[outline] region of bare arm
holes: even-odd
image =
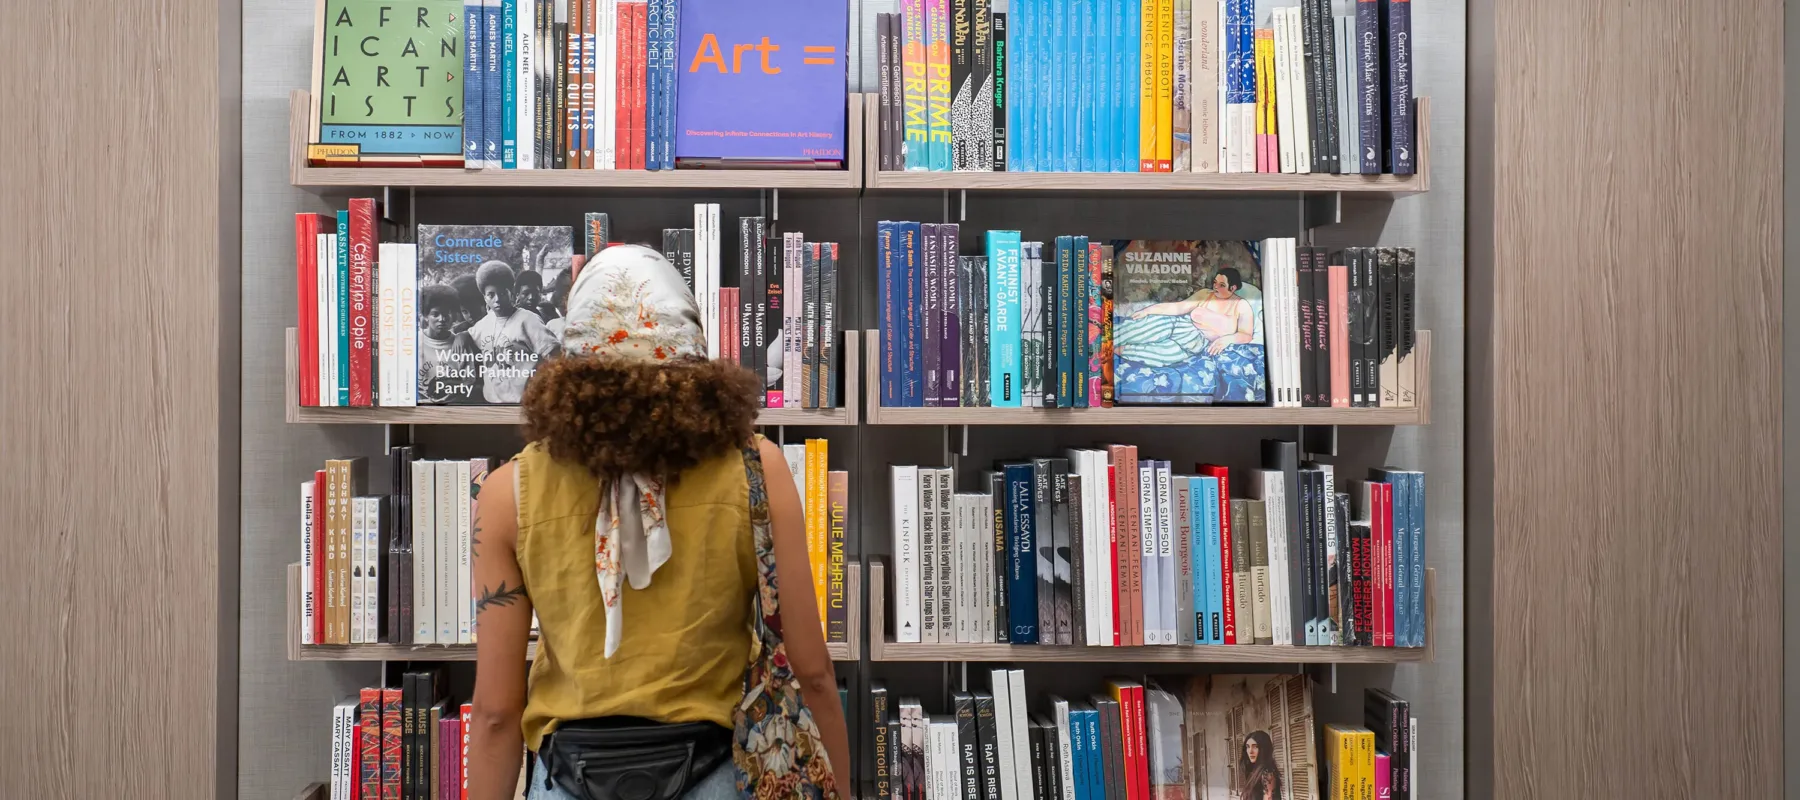
[[[516,465],[508,463],[493,471],[482,487],[471,541],[472,583],[477,593],[477,669],[469,747],[469,797],[473,800],[510,800],[515,796],[524,748],[521,721],[527,690],[527,648],[532,610],[516,557],[517,517],[514,487]]]
[[[802,689],[803,697],[817,724],[841,794],[848,795],[852,787],[847,776],[849,761],[847,727],[838,695],[833,664],[826,649],[819,610],[814,593],[800,498],[779,446],[765,440],[759,444],[763,462],[776,468],[765,469],[765,482],[769,503],[777,573],[781,621],[788,658]]]
[[[1146,316],[1156,315],[1161,316],[1173,316],[1191,313],[1199,305],[1197,301],[1184,301],[1157,303],[1146,307],[1132,314],[1131,319],[1140,319]]]

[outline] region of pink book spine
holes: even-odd
[[[1348,269],[1345,265],[1328,266],[1328,289],[1330,309],[1330,322],[1328,334],[1330,358],[1330,385],[1329,390],[1330,406],[1336,408],[1350,407],[1347,314]]]
[[[1392,484],[1381,484],[1379,488],[1379,500],[1377,504],[1379,516],[1381,571],[1381,585],[1378,597],[1381,604],[1378,624],[1379,646],[1393,647],[1394,567],[1393,544]]]
[[[1389,800],[1391,796],[1390,765],[1390,756],[1385,753],[1377,753],[1375,759],[1374,793],[1377,800]]]

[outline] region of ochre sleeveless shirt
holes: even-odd
[[[566,721],[624,715],[669,722],[709,721],[731,728],[733,707],[742,700],[742,680],[751,648],[750,616],[757,577],[743,455],[734,449],[691,468],[668,486],[666,515],[672,542],[671,559],[656,571],[652,584],[641,592],[625,584],[621,598],[624,631],[618,651],[610,659],[604,658],[605,618],[594,563],[599,483],[585,467],[559,462],[534,443],[516,458],[518,522],[517,559],[540,626],[522,725],[527,747],[536,752],[544,735]]]

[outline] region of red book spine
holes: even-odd
[[[568,19],[565,36],[563,119],[565,145],[564,149],[565,169],[581,169],[581,74],[583,55],[584,5],[578,1],[567,3]]]
[[[1217,465],[1197,465],[1196,470],[1200,475],[1217,478],[1219,483],[1220,557],[1222,580],[1223,616],[1223,643],[1229,645],[1239,644],[1235,614],[1235,576],[1233,568],[1233,545],[1230,512],[1229,468]]]
[[[327,517],[328,487],[327,471],[317,469],[314,473],[313,503],[314,513],[312,528],[309,534],[312,541],[313,559],[313,583],[315,595],[314,628],[314,643],[326,644],[326,619],[328,615],[325,610],[327,559],[327,541],[325,521]]]
[[[635,168],[646,169],[647,48],[647,4],[639,3],[634,6],[634,33],[635,39],[632,50],[634,83],[632,116],[633,120],[632,155]]]
[[[317,277],[316,244],[317,216],[310,214],[295,214],[295,237],[297,297],[297,362],[300,406],[317,406],[317,341],[316,326],[317,312],[316,281]]]
[[[1124,492],[1128,507],[1127,515],[1128,547],[1126,562],[1128,571],[1130,600],[1128,604],[1131,632],[1131,646],[1141,646],[1145,645],[1144,636],[1142,538],[1145,532],[1142,528],[1142,514],[1139,479],[1140,469],[1137,446],[1126,446],[1127,462],[1125,468]]]
[[[1137,519],[1133,501],[1136,495],[1135,467],[1130,462],[1129,448],[1121,445],[1109,446],[1109,468],[1114,510],[1113,518],[1115,551],[1114,578],[1116,583],[1115,632],[1115,645],[1126,646],[1137,644],[1132,638],[1133,612],[1130,561],[1137,548],[1133,533],[1137,528]]]
[[[359,800],[363,795],[360,782],[363,772],[360,760],[360,755],[362,751],[361,738],[363,727],[359,722],[351,726],[351,736],[350,743],[351,755],[348,780],[350,800]]]
[[[399,689],[382,689],[381,759],[382,800],[400,800],[402,767],[402,745],[401,706],[402,694]]]
[[[468,762],[469,734],[472,718],[472,706],[468,704],[462,704],[459,713],[461,726],[460,747],[460,800],[468,800]]]
[[[615,12],[614,46],[616,54],[613,77],[615,96],[613,113],[615,169],[629,169],[630,121],[630,85],[629,54],[632,35],[628,15],[630,8],[629,4],[619,3]]]
[[[1132,769],[1131,778],[1133,795],[1140,800],[1151,800],[1148,778],[1145,703],[1143,685],[1132,686],[1128,693],[1131,698],[1133,731],[1132,736]]]
[[[381,689],[365,688],[359,692],[359,721],[355,738],[357,753],[355,761],[358,772],[356,785],[361,797],[370,800],[380,800],[382,796],[381,736],[384,712]]]
[[[374,200],[369,198],[354,198],[349,201],[350,237],[349,250],[349,324],[350,406],[367,407],[372,405],[371,387],[373,300],[371,289],[375,246]]]

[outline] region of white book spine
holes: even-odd
[[[436,461],[436,502],[437,528],[432,597],[436,622],[435,641],[440,644],[456,644],[458,617],[454,600],[457,566],[455,547],[460,528],[460,519],[467,512],[459,512],[456,498],[460,496],[457,463],[452,461]]]
[[[978,503],[978,549],[981,554],[980,580],[982,589],[979,595],[981,599],[980,617],[981,629],[978,641],[985,643],[996,642],[998,632],[995,625],[996,603],[996,561],[999,557],[995,549],[994,534],[994,509],[991,495],[982,494]]]
[[[604,163],[606,169],[616,169],[618,164],[616,135],[617,127],[617,81],[622,59],[617,44],[618,18],[618,0],[600,0],[606,7],[602,17],[605,27],[601,49],[604,58],[601,79],[604,85],[598,88],[604,110],[603,131],[599,132],[605,147]]]
[[[1102,580],[1099,590],[1102,597],[1101,632],[1101,643],[1106,646],[1114,646],[1117,633],[1116,619],[1117,609],[1117,598],[1114,585],[1117,569],[1115,497],[1110,484],[1111,480],[1107,452],[1095,450],[1091,456],[1098,479],[1096,488],[1099,498],[1096,507],[1098,530],[1102,532],[1097,544],[1101,552],[1101,572]]]
[[[804,300],[807,293],[803,280],[805,248],[802,233],[788,234],[787,282],[784,289],[787,293],[784,298],[786,345],[784,378],[786,383],[783,405],[788,408],[800,408],[802,404],[804,337]]]
[[[325,380],[321,390],[321,398],[329,398],[329,402],[322,401],[322,405],[335,407],[340,405],[336,388],[339,374],[337,326],[339,321],[338,306],[336,301],[338,284],[337,273],[337,234],[327,234],[322,253],[326,278],[326,291],[323,301],[326,311],[323,331],[326,347],[322,352],[328,354],[323,365],[326,371]]]
[[[1012,719],[1013,763],[1019,800],[1036,797],[1036,786],[1032,776],[1027,721],[1027,706],[1023,669],[1009,669],[1006,674],[1010,695],[1010,710]]]
[[[968,624],[974,616],[967,606],[974,593],[968,582],[971,572],[969,564],[967,499],[959,495],[953,495],[952,538],[955,555],[953,561],[955,576],[951,586],[954,610],[954,641],[959,644],[970,642]]]
[[[1060,774],[1061,800],[1076,800],[1073,753],[1070,723],[1070,709],[1068,701],[1052,694],[1050,700],[1058,736],[1057,768]]]
[[[316,608],[316,591],[313,579],[313,571],[316,557],[312,532],[315,520],[314,494],[315,482],[308,481],[301,484],[300,494],[301,578],[301,645],[315,645],[314,631]]]
[[[398,347],[397,380],[398,405],[404,407],[417,406],[417,331],[418,327],[417,304],[417,245],[412,243],[398,244],[399,265],[397,271],[398,293],[398,310],[396,323]]]
[[[1300,9],[1294,7],[1286,16],[1286,24],[1291,45],[1288,52],[1288,68],[1293,89],[1294,102],[1291,111],[1296,134],[1294,138],[1296,173],[1311,174],[1311,123],[1309,97],[1305,89],[1304,34]]]
[[[332,800],[349,800],[350,794],[349,765],[351,760],[349,756],[350,724],[352,705],[348,703],[340,703],[333,710],[331,749],[330,792]]]
[[[722,351],[720,324],[721,252],[721,219],[720,206],[716,204],[707,204],[707,237],[706,246],[708,253],[707,261],[709,272],[709,305],[712,323],[708,328],[711,347],[711,357],[718,358]]]
[[[1282,255],[1287,278],[1285,288],[1288,295],[1287,305],[1288,317],[1289,381],[1292,407],[1301,407],[1301,355],[1302,347],[1299,334],[1300,320],[1297,262],[1297,238],[1283,238]]]
[[[996,669],[990,671],[990,685],[993,698],[999,772],[1000,797],[989,800],[1024,800],[1019,793],[1017,782],[1017,773],[1013,760],[1015,751],[1009,670]]]
[[[933,736],[933,757],[932,768],[933,784],[939,798],[951,800],[960,796],[960,781],[953,776],[960,771],[955,754],[957,733],[954,721],[938,717],[932,719],[931,728]]]
[[[376,331],[377,375],[375,405],[384,407],[395,405],[394,387],[395,357],[397,353],[396,332],[394,328],[397,294],[395,283],[395,243],[378,243],[377,253],[376,280],[377,284]]]
[[[412,644],[436,643],[435,602],[433,591],[435,570],[436,514],[436,485],[435,462],[422,460],[412,462],[412,486],[411,501],[413,518],[412,544],[414,629],[412,633]]]
[[[454,481],[450,498],[454,520],[454,535],[440,537],[441,556],[446,567],[439,592],[440,633],[446,635],[448,642],[467,643],[468,594],[469,580],[461,552],[470,535],[473,519],[470,512],[469,491],[471,480],[469,461],[451,461]]]
[[[477,463],[471,462],[459,466],[459,477],[463,469],[468,471],[471,479],[463,481],[464,495],[458,498],[460,513],[457,547],[457,581],[454,595],[458,621],[458,644],[472,644],[474,640],[475,613],[472,580],[472,541],[475,516],[474,499],[469,489],[473,486],[475,472],[479,467]]]
[[[1276,112],[1278,152],[1281,172],[1287,174],[1295,173],[1292,112],[1294,99],[1289,69],[1288,50],[1291,45],[1286,20],[1289,12],[1288,8],[1277,8],[1272,11],[1272,29],[1275,48]]]
[[[1277,392],[1277,405],[1283,407],[1293,407],[1293,389],[1289,345],[1294,330],[1288,313],[1289,291],[1292,281],[1288,272],[1283,239],[1276,238],[1266,241],[1266,262],[1274,266],[1272,284],[1274,313],[1271,328],[1274,334],[1274,348],[1275,362],[1271,371]]]
[[[706,353],[708,358],[716,358],[717,333],[715,330],[708,302],[710,295],[708,283],[709,273],[707,266],[706,227],[707,217],[706,204],[698,203],[694,207],[694,295],[696,303],[699,307],[699,316],[706,338]]]
[[[805,483],[805,445],[792,444],[783,446],[783,455],[787,462],[788,468],[796,486],[804,491]],[[801,508],[804,512],[804,502]]]
[[[895,561],[894,592],[896,643],[922,643],[922,578],[919,521],[919,469],[914,466],[891,466],[892,515],[891,522],[894,533]]]
[[[937,517],[939,600],[939,642],[956,643],[956,612],[954,604],[956,554],[951,507],[953,483],[950,468],[938,468],[931,471],[935,479],[936,503],[933,510]]]
[[[1176,631],[1178,626],[1175,611],[1179,604],[1175,595],[1179,589],[1176,579],[1174,537],[1172,471],[1170,461],[1158,461],[1156,469],[1157,512],[1158,518],[1157,545],[1157,559],[1162,608],[1160,619],[1160,644],[1176,645]]]
[[[322,407],[331,405],[336,396],[329,375],[330,350],[327,345],[328,333],[331,329],[327,308],[335,304],[330,302],[329,275],[330,271],[329,234],[320,233],[315,236],[315,289],[316,299],[313,311],[316,320],[314,345],[317,357],[314,371],[319,384],[318,405]]]
[[[1264,500],[1269,571],[1270,626],[1274,644],[1292,645],[1291,618],[1289,614],[1289,596],[1286,508],[1282,473],[1274,470],[1261,470],[1260,475],[1260,499]]]
[[[535,111],[535,76],[533,61],[537,45],[534,22],[536,4],[530,0],[517,1],[516,84],[515,100],[517,153],[515,166],[519,169],[535,169],[536,142]]]
[[[935,469],[923,468],[918,471],[917,530],[918,531],[921,592],[921,623],[920,634],[922,643],[941,643],[943,635],[939,628],[941,593],[938,524],[936,512],[937,494]]]
[[[1154,463],[1147,459],[1139,462],[1138,475],[1139,537],[1139,552],[1142,587],[1140,608],[1142,613],[1144,641],[1146,645],[1159,643],[1162,625],[1161,616],[1160,571],[1157,567],[1157,523]]]
[[[350,528],[351,538],[349,599],[350,603],[350,619],[349,644],[366,644],[364,637],[364,570],[366,550],[366,532],[365,497],[351,497],[350,502]]]

